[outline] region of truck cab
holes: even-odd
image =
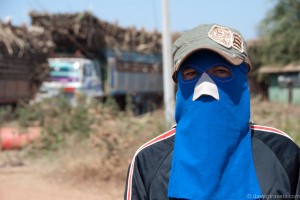
[[[83,95],[87,97],[100,97],[104,94],[102,83],[99,72],[99,65],[94,61],[89,59],[83,58],[49,58],[48,61],[51,70],[49,76],[48,80],[43,83],[40,88],[40,92],[37,97],[39,99],[55,97],[63,93],[68,99],[73,99],[77,95]]]

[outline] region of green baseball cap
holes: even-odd
[[[174,71],[172,77],[175,82],[177,81],[176,73],[179,69],[184,60],[195,51],[207,49],[213,51],[217,53],[223,57],[229,62],[234,65],[239,65],[244,62],[248,65],[250,70],[251,64],[248,55],[247,51],[246,44],[239,31],[228,27],[215,24],[205,24],[197,27],[189,31],[185,32],[175,41],[173,45],[172,50],[174,65]]]

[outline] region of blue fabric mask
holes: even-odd
[[[250,112],[250,98],[247,79],[247,67],[244,63],[237,67],[232,65],[220,56],[210,51],[200,51],[193,54],[182,64],[178,74],[178,90],[176,98],[176,114],[175,118],[177,123],[173,157],[170,176],[168,195],[171,198],[196,200],[207,199],[251,199],[250,196],[261,195],[259,184],[256,176],[252,154],[251,137],[249,126]],[[204,82],[199,80],[205,77],[210,80],[208,85],[204,85],[204,87],[213,87],[215,83],[219,99],[216,96],[204,93],[198,98],[193,100],[194,94],[199,84]],[[213,67],[221,65],[227,67],[231,70],[231,75],[224,78],[219,78],[209,74],[209,70]],[[186,67],[195,69],[198,75],[190,80],[183,80],[182,73]]]

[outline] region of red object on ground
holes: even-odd
[[[64,92],[71,93],[73,93],[75,90],[75,88],[70,87],[66,87],[65,89],[64,87]]]
[[[23,146],[28,144],[36,140],[40,137],[40,128],[37,127],[29,128],[21,132],[21,131],[16,128],[7,127],[3,127],[1,128],[0,129],[0,147],[3,151],[4,150],[21,149]]]

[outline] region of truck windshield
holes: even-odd
[[[75,62],[56,62],[54,63],[50,63],[51,72],[50,73],[50,81],[55,82],[78,82],[80,77],[80,72],[79,63]]]

